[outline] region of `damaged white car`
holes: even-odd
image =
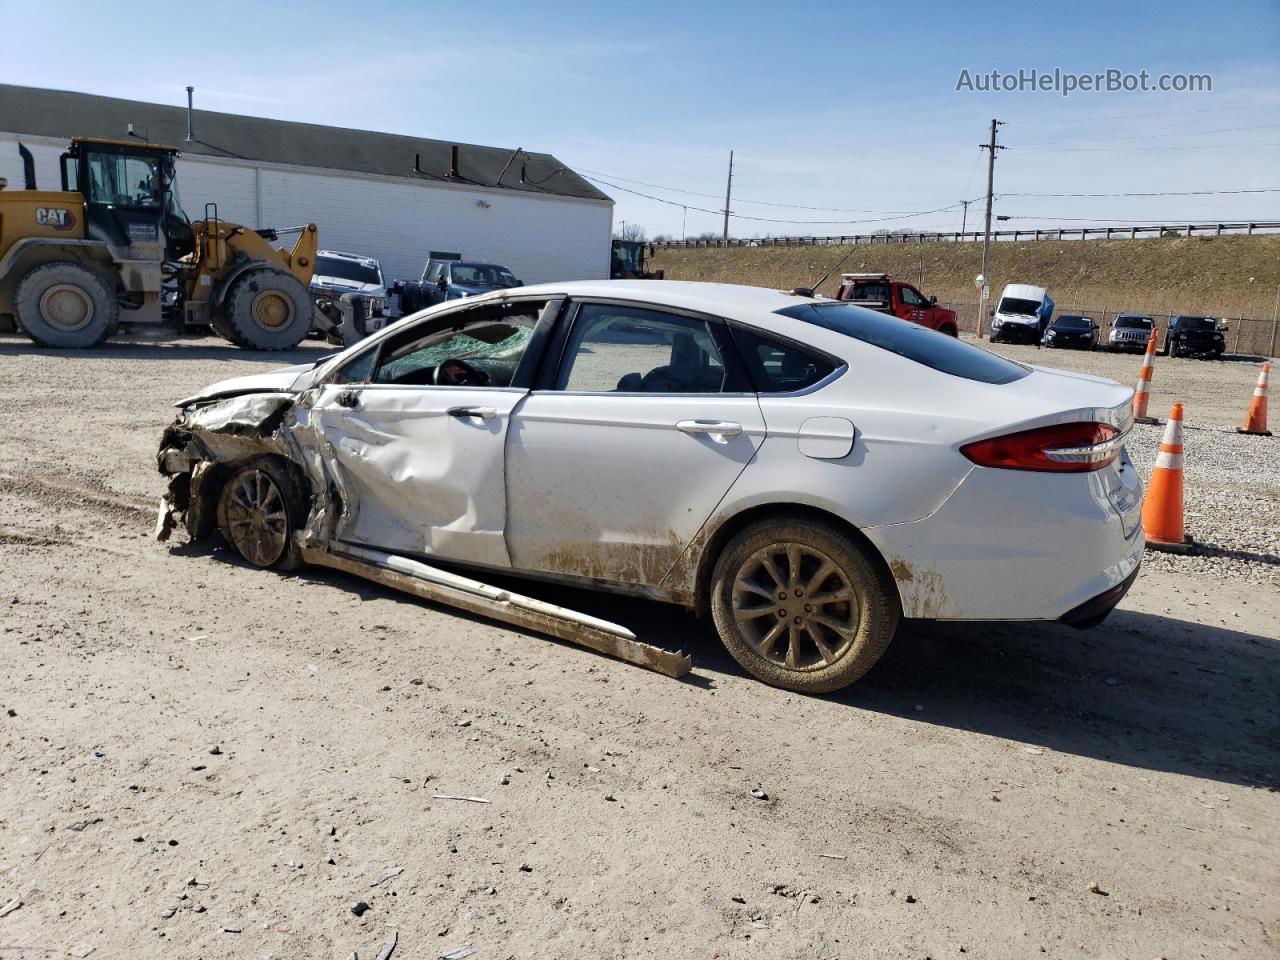
[[[418,593],[556,633],[674,674],[688,661],[635,641],[625,629],[470,580],[493,571],[647,596],[709,614],[726,648],[747,671],[767,683],[802,692],[833,691],[861,677],[887,649],[901,617],[953,620],[1038,619],[1088,626],[1105,617],[1134,582],[1142,554],[1139,479],[1122,446],[1131,424],[1131,390],[1107,380],[1023,366],[917,325],[848,304],[736,285],[604,280],[522,288],[435,306],[319,363],[218,383],[187,401],[162,441],[158,465],[171,481],[162,509],[160,535],[181,524],[196,541],[219,531],[246,560],[261,567],[323,562]]]

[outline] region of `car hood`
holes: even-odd
[[[1038,325],[1040,321],[1038,317],[1034,315],[1012,314],[997,312],[993,317],[1002,323],[1013,323],[1027,325]]]
[[[313,369],[314,363],[305,363],[276,369],[268,372],[226,379],[211,384],[192,396],[180,400],[174,405],[180,407],[194,403],[260,392],[288,392],[300,375]]]
[[[343,293],[363,293],[377,295],[383,295],[385,287],[372,283],[359,283],[339,278],[316,275],[312,278],[310,286],[314,288],[321,287]]]

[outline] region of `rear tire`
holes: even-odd
[[[269,268],[250,270],[234,282],[223,304],[222,313],[231,338],[237,345],[250,349],[274,351],[291,349],[299,344],[312,329],[314,305],[305,286],[291,274]]]
[[[118,307],[113,292],[99,276],[82,265],[72,262],[53,262],[34,267],[18,282],[14,298],[14,313],[18,324],[36,343],[46,347],[76,349],[93,347],[115,332],[118,319]]]
[[[851,538],[827,525],[807,518],[782,516],[751,523],[731,539],[718,558],[712,577],[710,605],[719,636],[731,655],[747,672],[765,683],[799,693],[816,694],[839,690],[860,678],[880,659],[892,640],[900,615],[896,588],[888,574]]]

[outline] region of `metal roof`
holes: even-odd
[[[457,177],[450,177],[452,143],[448,141],[199,110],[193,112],[194,141],[186,142],[187,108],[73,92],[0,84],[0,132],[59,138],[88,137],[122,140],[128,136],[128,125],[151,142],[175,144],[182,153],[389,176],[603,201],[610,198],[550,154],[458,143]],[[414,171],[415,158],[419,158],[421,173]]]

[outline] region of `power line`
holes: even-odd
[[[859,220],[792,220],[758,217],[733,213],[729,214],[732,219],[766,223],[772,223],[790,225],[846,225],[883,222],[929,215],[952,210],[961,205],[958,202],[930,210],[905,213],[899,216],[893,216]],[[582,173],[583,178],[616,190],[675,207],[680,207],[723,217],[724,209],[713,209],[686,204],[623,187],[598,177]]]
[[[801,205],[770,201],[762,201],[737,198],[734,203],[804,210],[819,212],[846,212],[889,215],[915,215],[916,211],[904,210],[887,210],[856,208],[837,208]],[[611,181],[640,185],[668,192],[719,200],[721,195],[701,192],[622,177],[604,172],[577,167],[575,171],[585,176],[590,174],[595,177],[606,178]]]

